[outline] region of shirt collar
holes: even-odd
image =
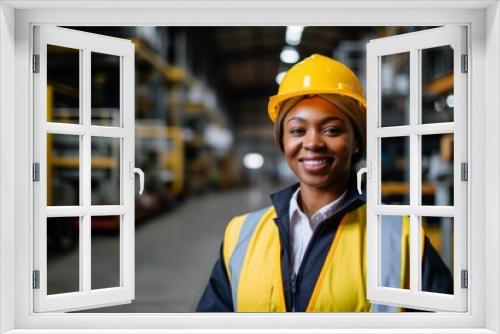
[[[310,226],[314,230],[321,222],[330,217],[334,214],[339,207],[340,204],[346,195],[347,193],[347,189],[343,194],[333,201],[327,204],[321,208],[313,215],[309,221]],[[300,186],[293,194],[290,200],[289,215],[291,221],[293,221],[294,215],[298,215],[302,217],[307,217],[298,204],[298,195],[300,191]]]
[[[284,222],[288,220],[290,201],[291,197],[300,185],[298,182],[285,188],[271,194],[271,200],[276,210],[279,219],[283,218]],[[357,180],[356,173],[352,172],[350,176],[348,189],[344,199],[338,211],[350,210],[354,207],[358,207],[366,202],[366,190],[363,186],[363,194],[359,194],[357,190]],[[287,229],[287,226],[281,226],[286,229]]]

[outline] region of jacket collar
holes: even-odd
[[[356,177],[354,171],[351,175],[349,182],[349,186],[346,194],[338,208],[337,213],[344,212],[348,211],[353,208],[358,207],[366,203],[366,189],[363,189],[363,194],[359,194],[357,190]],[[278,218],[281,217],[288,217],[289,213],[290,201],[294,193],[301,184],[297,183],[271,194],[271,200],[276,210]]]

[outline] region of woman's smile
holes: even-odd
[[[320,174],[328,172],[330,168],[334,161],[334,157],[305,157],[303,158],[298,158],[299,166],[302,166],[305,172],[313,174]]]
[[[323,189],[328,191],[339,190],[346,187],[349,177],[352,157],[357,147],[354,130],[348,116],[331,103],[317,96],[302,99],[289,111],[283,122],[283,144],[285,157],[291,169],[299,179],[302,187],[311,187],[311,189]]]

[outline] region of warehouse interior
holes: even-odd
[[[111,27],[66,27],[72,29],[132,40],[135,46],[135,163],[146,175],[144,193],[135,198],[135,300],[130,304],[93,309],[88,312],[193,312],[207,282],[212,267],[218,256],[225,225],[233,216],[270,205],[269,194],[296,181],[274,140],[273,126],[267,115],[267,103],[270,96],[276,94],[280,80],[289,68],[314,52],[335,58],[350,67],[359,77],[366,89],[366,44],[372,39],[427,29],[432,27],[351,27],[303,26],[241,27],[219,26],[195,27]],[[78,123],[79,89],[79,55],[77,50],[50,45],[47,60],[47,122]],[[49,218],[47,226],[47,250],[48,257],[47,294],[55,294],[79,291],[78,221],[73,218]],[[453,52],[448,46],[424,50],[422,57],[422,122],[434,123],[453,121]],[[79,190],[78,162],[79,148],[76,136],[50,135],[47,139],[47,206],[77,205]],[[453,205],[453,134],[427,135],[422,141],[422,203],[430,205]],[[120,262],[120,240],[119,219],[105,216],[92,218],[92,289],[119,286]],[[119,120],[120,96],[120,64],[117,56],[99,55],[92,58],[92,124],[116,125]],[[409,114],[409,58],[407,54],[396,54],[381,62],[383,126],[403,125]],[[92,142],[92,205],[116,205],[120,193],[119,174],[120,142],[112,138],[95,138]],[[382,201],[389,204],[407,204],[409,200],[409,141],[399,137],[382,140]],[[426,234],[448,267],[453,270],[453,225],[449,218],[428,217],[424,224]]]

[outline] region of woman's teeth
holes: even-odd
[[[328,159],[318,159],[316,160],[303,160],[303,163],[310,166],[314,166],[328,163]]]

